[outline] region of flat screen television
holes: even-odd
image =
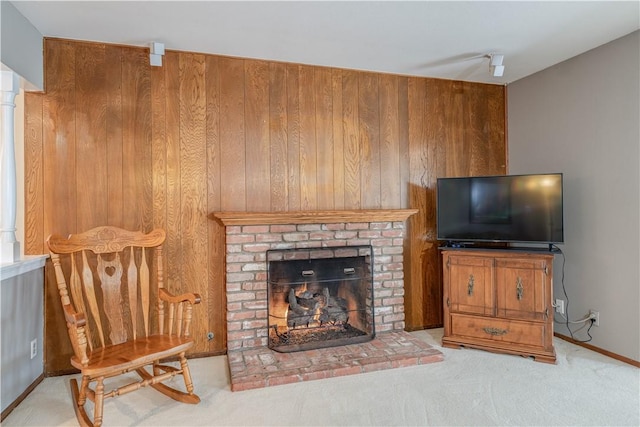
[[[463,242],[506,242],[551,244],[564,242],[563,223],[563,177],[561,173],[545,174],[444,178],[437,179],[437,238],[450,243]]]

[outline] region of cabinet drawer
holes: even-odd
[[[487,340],[495,342],[516,343],[520,345],[524,345],[540,347],[544,346],[545,326],[543,323],[526,322],[482,317],[457,314],[451,314],[451,335],[454,336]]]

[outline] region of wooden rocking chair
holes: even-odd
[[[165,231],[158,229],[146,234],[108,226],[103,226],[65,238],[55,235],[50,236],[47,240],[74,355],[70,363],[81,372],[81,387],[74,378],[70,381],[75,412],[81,426],[98,426],[102,424],[104,398],[118,396],[149,385],[164,394],[181,402],[196,404],[201,400],[193,392],[193,386],[185,353],[193,344],[189,331],[192,315],[192,305],[200,302],[200,296],[192,293],[173,296],[163,286],[164,275],[162,245],[165,239]],[[106,392],[104,379],[136,371],[141,379]],[[177,390],[161,382],[182,374],[186,391]],[[93,423],[85,407],[87,397],[94,403]],[[177,358],[180,368],[160,363],[160,359]],[[95,388],[89,387],[95,381]]]

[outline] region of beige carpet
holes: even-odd
[[[225,356],[190,360],[195,386],[203,401],[196,406],[177,403],[149,388],[105,401],[104,426],[144,425],[149,426],[331,426],[335,425],[350,426],[539,426],[562,425],[585,426],[640,426],[640,370],[636,368],[558,339],[554,339],[558,360],[556,365],[535,362],[525,358],[467,349],[458,350],[441,348],[442,329],[411,333],[442,351],[445,357],[444,362],[237,392],[230,392],[228,367]],[[2,426],[77,426],[70,399],[68,377],[46,378],[3,422]]]

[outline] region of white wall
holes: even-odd
[[[600,327],[591,328],[592,340],[590,344],[640,362],[640,140],[640,31],[631,34],[513,83],[508,86],[509,173],[564,172],[564,202],[565,244],[560,246],[566,257],[565,286],[569,299],[569,315],[572,320],[584,317],[592,307],[600,312]],[[556,256],[553,298],[564,298],[561,281],[561,258]],[[586,330],[573,325],[575,339],[588,339]],[[559,334],[570,335],[565,325],[556,323],[555,329]]]
[[[25,79],[29,90],[43,90],[43,36],[9,1],[3,0],[0,4],[0,62],[18,74]]]
[[[45,257],[40,256],[30,258],[14,264],[0,267],[0,312],[1,316],[0,325],[0,372],[2,379],[0,383],[0,405],[3,412],[24,392],[44,374],[43,360],[44,284],[44,267]],[[31,359],[31,340],[37,340],[37,354]]]

